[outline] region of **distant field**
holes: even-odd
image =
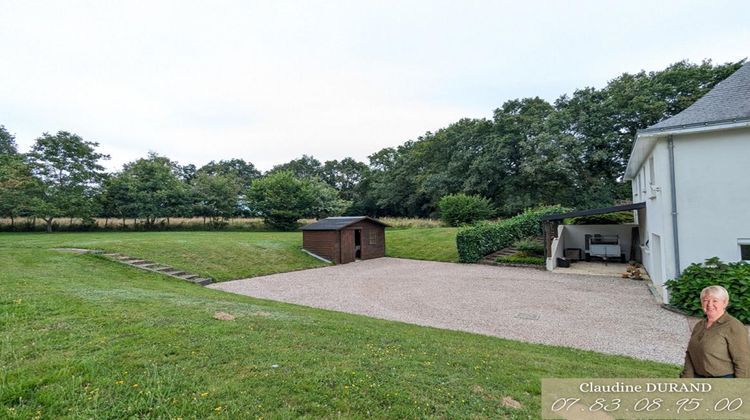
[[[386,250],[387,256],[424,260],[452,262],[457,262],[458,258],[456,246],[456,236],[459,228],[441,228],[419,229],[415,228],[409,229],[386,230]]]
[[[200,255],[215,255],[213,264],[234,267],[262,263],[262,259],[248,260],[250,254],[298,246],[298,234],[240,234],[171,233],[167,234],[68,234],[0,235],[0,418],[300,418],[537,418],[540,413],[540,378],[559,377],[676,377],[680,367],[571,349],[531,344],[302,307],[229,294],[117,264],[98,256],[57,252],[45,248],[53,246],[87,246],[146,252],[176,258],[186,262]],[[236,316],[232,321],[219,321],[212,317],[219,310]]]

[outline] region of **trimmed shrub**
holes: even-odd
[[[634,216],[632,211],[625,211],[621,212],[611,213],[597,215],[577,217],[576,218],[566,219],[566,224],[583,225],[617,224],[634,223]]]
[[[495,214],[495,209],[491,202],[486,198],[477,195],[455,194],[442,197],[438,204],[441,219],[450,226],[459,226],[473,223],[480,220],[484,220],[492,218]]]
[[[544,243],[540,241],[535,237],[530,237],[528,238],[519,240],[513,243],[513,247],[522,253],[528,256],[544,256]]]
[[[530,256],[512,255],[510,256],[501,256],[496,258],[496,261],[499,263],[516,264],[531,265],[545,265],[545,258],[537,256]]]
[[[495,223],[480,223],[475,226],[463,228],[458,232],[456,241],[460,262],[472,263],[491,253],[507,247],[516,241],[523,238],[542,235],[541,217],[551,214],[563,213],[569,210],[559,206],[550,206],[527,210],[517,216]]]
[[[694,316],[703,316],[700,300],[700,293],[703,288],[713,285],[720,285],[728,290],[730,297],[730,304],[726,310],[743,323],[750,324],[750,264],[743,262],[725,263],[715,257],[706,260],[703,264],[694,263],[687,267],[678,279],[670,279],[665,283],[669,290],[670,296],[670,304]]]

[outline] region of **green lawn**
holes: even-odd
[[[457,262],[458,258],[456,246],[456,236],[459,228],[413,228],[409,229],[388,229],[386,232],[386,256],[424,260],[452,262]]]
[[[165,242],[149,243],[148,238],[163,238],[162,234],[115,234],[122,242],[92,235],[0,235],[0,418],[194,418],[217,417],[233,418],[346,417],[537,418],[540,414],[540,379],[547,377],[676,377],[679,367],[564,348],[529,344],[472,334],[442,330],[236,296],[120,265],[97,255],[79,255],[43,249],[52,246],[112,245],[114,249],[157,250],[174,240],[201,241],[209,248],[218,248],[211,235],[185,232]],[[218,321],[211,316],[218,310],[236,315],[234,321]],[[521,409],[504,406],[504,396],[520,402]],[[190,252],[200,253],[198,245],[190,245]],[[237,259],[248,256],[229,250]]]
[[[151,260],[206,277],[211,277],[218,281],[237,279],[322,266],[326,264],[300,251],[303,236],[299,232],[104,232],[102,233],[63,233],[47,234],[41,233],[9,234],[0,234],[0,247],[47,248],[62,247],[100,249],[110,252],[119,252],[135,257]]]
[[[323,266],[327,265],[301,251],[302,232],[102,232],[98,233],[0,233],[0,247],[43,248],[67,247],[74,248],[100,249],[110,252],[119,252],[135,257],[148,259],[219,281],[252,277],[269,274]],[[455,244],[456,228],[413,228],[386,231],[387,256],[440,261],[457,261],[457,253]]]

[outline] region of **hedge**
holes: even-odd
[[[750,264],[743,262],[725,263],[714,257],[706,260],[703,264],[693,263],[684,270],[678,279],[671,279],[665,283],[668,288],[670,297],[670,304],[692,315],[700,317],[704,316],[700,301],[700,293],[703,288],[713,285],[723,286],[730,294],[730,304],[726,311],[745,324],[750,324]]]
[[[460,262],[472,263],[477,261],[489,254],[509,246],[518,240],[532,236],[542,235],[541,217],[551,214],[566,213],[568,209],[558,206],[548,206],[528,210],[509,219],[494,223],[481,223],[474,226],[461,229],[458,233],[456,241]]]

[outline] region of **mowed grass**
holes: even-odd
[[[237,279],[323,266],[328,265],[301,251],[302,232],[99,232],[95,233],[0,233],[0,247],[39,248],[75,248],[98,249],[110,252],[117,252],[170,265],[176,268],[220,281]],[[393,257],[452,262],[458,261],[455,240],[457,228],[412,228],[408,229],[387,229],[386,234],[386,254]]]
[[[78,255],[29,246],[20,248],[3,236],[0,253],[0,418],[289,418],[293,417],[382,418],[536,418],[540,416],[540,380],[550,377],[676,377],[679,367],[564,348],[529,344],[478,335],[429,328],[261,300],[221,292],[124,266],[95,255]],[[212,317],[217,310],[233,314],[237,319],[223,322]],[[506,397],[521,403],[517,409],[502,403]],[[82,244],[70,239],[69,246]]]
[[[13,233],[0,234],[0,247],[47,248],[67,247],[72,248],[100,249],[109,252],[117,252],[170,265],[176,268],[220,281],[238,279],[328,265],[301,251],[302,241],[302,232],[102,232],[98,233]]]
[[[458,257],[456,243],[456,236],[459,228],[442,227],[444,228],[422,228],[400,229],[386,229],[386,256],[423,260],[451,262],[458,262]]]

